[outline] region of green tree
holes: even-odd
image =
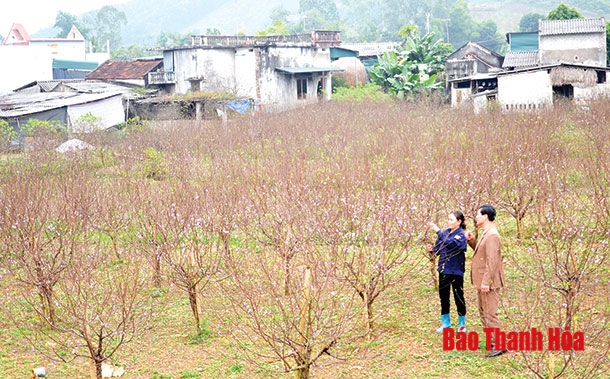
[[[268,29],[258,31],[254,34],[257,36],[261,36],[282,35],[288,35],[290,34],[287,28],[287,24],[283,21],[279,20],[274,20],[272,24]]]
[[[212,36],[219,36],[221,35],[221,31],[219,29],[215,28],[206,28],[206,31],[205,35]],[[190,37],[189,35],[189,39],[190,41]],[[190,34],[192,34],[191,32]]]
[[[54,27],[60,29],[56,36],[58,38],[66,38],[72,27],[72,26],[76,26],[80,29],[78,25],[77,17],[76,16],[60,10],[57,14],[55,22]]]
[[[569,6],[562,2],[555,9],[550,11],[547,18],[549,20],[562,20],[579,19],[584,18],[582,14],[575,8],[569,8]]]
[[[495,22],[491,20],[487,20],[481,22],[476,25],[476,31],[477,37],[473,36],[472,40],[494,51],[500,50],[501,46],[504,42],[503,38],[497,31],[497,26]]]
[[[414,37],[419,36],[419,31],[417,26],[412,24],[407,24],[402,26],[398,32],[399,35],[404,39],[406,39],[410,37]]]
[[[189,32],[184,34],[177,32],[166,32],[164,31],[158,36],[156,44],[159,47],[167,47],[180,46],[185,45],[190,43],[190,36],[195,33]]]
[[[144,47],[136,45],[132,45],[128,46],[123,46],[117,49],[111,50],[111,58],[114,60],[133,60],[138,58],[147,57],[158,55],[158,52],[152,51]]]
[[[277,20],[287,23],[290,12],[287,10],[282,6],[277,6],[279,7],[276,7],[271,10],[270,19],[272,23]]]
[[[539,26],[538,21],[541,20],[545,20],[547,16],[537,13],[528,13],[523,16],[520,21],[519,26],[519,32],[534,32],[538,31]]]
[[[320,17],[326,21],[331,23],[338,20],[339,18],[337,7],[334,0],[299,0],[299,12],[301,15],[310,13],[311,12],[315,12],[319,13]]]
[[[458,0],[449,11],[449,19],[447,29],[447,42],[451,43],[454,47],[458,47],[466,43],[472,39],[472,35],[476,30],[477,25],[472,16],[468,7],[468,3],[464,0]]]
[[[96,51],[105,51],[107,40],[112,48],[117,50],[121,45],[121,28],[128,23],[125,13],[112,6],[103,6],[91,19],[91,15],[85,22],[92,25],[92,31],[89,39],[94,46]]]

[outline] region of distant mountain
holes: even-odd
[[[224,35],[235,35],[240,29],[247,35],[252,35],[258,31],[268,28],[271,24],[270,16],[273,9],[281,6],[286,10],[297,15],[299,7],[299,0],[176,0],[172,1],[162,0],[134,0],[113,6],[119,10],[125,12],[128,22],[122,30],[122,41],[123,45],[153,46],[162,32],[171,32],[205,34],[206,30],[216,28]],[[35,33],[35,36],[53,36],[58,32],[54,29],[48,28]]]
[[[252,35],[261,30],[268,28],[271,24],[270,16],[273,9],[281,6],[293,15],[298,15],[299,0],[132,0],[125,3],[115,5],[115,7],[126,14],[129,23],[122,29],[122,42],[123,46],[136,45],[144,47],[153,47],[162,32],[205,34],[208,29],[217,29],[224,35],[234,35],[241,31],[248,35]],[[538,13],[544,15],[558,6],[561,0],[541,0],[534,2],[530,0],[467,0],[472,18],[479,22],[492,19],[497,25],[500,34],[518,31],[521,18],[528,13]],[[610,17],[610,0],[571,0],[569,6],[577,8],[585,17]],[[57,30],[50,28],[34,33],[33,37],[50,37],[57,35]],[[336,0],[335,3],[345,5],[348,1]],[[372,20],[373,24],[381,20]]]

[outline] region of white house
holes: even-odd
[[[558,99],[567,99],[577,102],[585,102],[590,99],[608,96],[610,91],[607,81],[608,69],[606,65],[606,33],[605,18],[599,18],[564,20],[539,20],[538,50],[513,52],[507,53],[503,66],[505,70],[498,74],[498,94],[497,99],[503,109],[534,109],[551,106]]]
[[[86,40],[76,27],[72,27],[66,38],[31,38],[24,26],[15,22],[0,45],[0,94],[7,93],[27,83],[38,80],[54,80],[54,61],[94,62],[100,63],[109,58],[109,53],[100,53],[92,54],[87,52]]]
[[[590,99],[609,96],[610,90],[607,80],[609,70],[606,66],[606,31],[605,18],[599,18],[564,20],[540,20],[538,33],[507,34],[510,46],[501,66],[501,70],[492,74],[497,84],[495,99],[505,111],[515,109],[522,110],[535,109],[552,106],[557,100],[564,99],[582,103]],[[484,83],[490,79],[488,75],[451,79],[450,60],[447,61],[449,83],[451,87],[452,106],[458,106],[466,102],[474,105],[476,110],[487,106],[481,90],[473,91],[474,83]],[[513,38],[517,44],[513,47]],[[490,95],[487,100],[494,99]]]
[[[11,93],[0,97],[0,119],[7,121],[16,131],[20,132],[23,125],[31,119],[43,121],[55,121],[66,126],[70,132],[90,132],[90,130],[83,130],[78,121],[84,115],[90,114],[99,119],[99,127],[105,129],[119,124],[125,121],[125,112],[123,104],[123,93],[117,91],[111,92],[87,93],[73,91],[69,92]]]
[[[267,111],[287,109],[331,98],[331,72],[343,70],[331,66],[330,48],[341,44],[339,32],[329,31],[317,31],[310,34],[302,34],[286,36],[191,36],[191,45],[171,48],[163,50],[164,68],[168,80],[158,75],[149,83],[165,86],[168,91],[179,94],[194,92],[217,91],[230,93],[242,98],[251,98]]]
[[[487,100],[492,100],[496,98],[497,90],[497,82],[496,77],[498,72],[502,71],[502,65],[504,57],[477,43],[468,42],[447,57],[446,64],[446,74],[447,86],[451,96],[451,103],[452,107],[459,107],[465,104],[473,105],[477,109],[486,104]]]

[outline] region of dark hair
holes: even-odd
[[[496,212],[495,208],[492,206],[488,204],[484,204],[479,207],[479,209],[481,214],[483,215],[487,215],[489,220],[493,222],[495,220]]]
[[[453,211],[452,213],[460,223],[460,227],[463,229],[466,229],[466,225],[465,218],[464,214],[462,212],[455,210],[457,211]]]

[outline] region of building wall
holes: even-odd
[[[58,59],[67,60],[86,61],[86,41],[64,40],[66,41],[58,40],[35,40],[30,42],[29,48],[38,47],[44,47],[48,48],[48,53],[52,55],[53,58]]]
[[[181,94],[185,94],[189,92],[206,91],[235,91],[235,51],[232,49],[180,49],[173,51],[173,64],[176,82],[176,93]],[[200,80],[199,85],[192,85],[198,83],[194,80]]]
[[[552,87],[549,75],[545,69],[540,71],[530,71],[498,76],[498,96],[497,98],[503,109],[534,109],[552,105],[553,98],[552,95]]]
[[[176,78],[176,93],[183,94],[195,91],[189,80],[195,78],[201,79],[200,91],[224,91],[233,93],[240,97],[251,98],[262,104],[266,110],[285,109],[318,101],[317,86],[323,79],[320,73],[307,74],[307,96],[303,99],[298,99],[296,75],[288,75],[275,70],[279,67],[330,67],[330,49],[310,46],[290,47],[268,47],[220,48],[199,48],[174,50],[172,54],[164,54],[165,69],[174,70]],[[326,90],[326,99],[330,98],[331,79],[329,73],[324,76],[324,86]]]
[[[258,59],[257,51],[252,48],[242,48],[240,49],[236,49],[235,56],[235,70],[234,74],[235,80],[235,91],[238,97],[257,99],[260,97],[258,83],[257,65]]]
[[[610,98],[610,83],[606,82],[607,83],[601,83],[591,87],[574,87],[574,98],[575,102],[585,102],[589,100],[601,98]]]
[[[455,88],[452,84],[451,89],[451,106],[454,108],[460,107],[468,100],[471,93],[472,92],[470,88]]]
[[[540,56],[541,64],[552,64],[562,62],[604,67],[606,66],[606,43],[605,34],[601,33],[591,34],[568,34],[540,36]]]
[[[78,123],[79,119],[89,113],[99,119],[98,127],[105,129],[125,122],[125,113],[122,100],[122,95],[119,94],[115,96],[87,103],[71,105],[67,107],[68,118],[69,122],[69,128],[71,132],[82,133],[86,133],[93,132],[90,125],[86,123]]]
[[[5,94],[34,81],[44,81],[53,79],[52,60],[56,57],[51,54],[48,47],[44,46],[14,46],[6,45],[0,47],[0,94]]]
[[[264,103],[266,109],[280,110],[302,105],[315,103],[319,101],[317,92],[318,84],[322,79],[322,75],[318,73],[303,75],[289,75],[276,71],[275,67],[330,67],[330,48],[309,47],[271,47],[264,49],[260,49],[259,64],[260,101]],[[307,94],[305,98],[298,100],[297,91],[297,77],[307,77]],[[325,74],[325,86],[327,90],[326,99],[330,98],[331,79],[329,74]]]

